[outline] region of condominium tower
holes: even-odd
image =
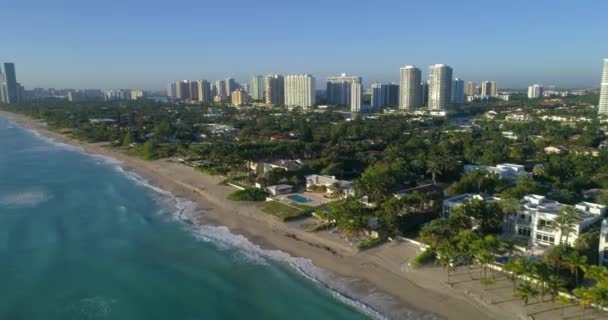
[[[312,108],[315,103],[315,79],[312,75],[305,74],[301,75],[289,75],[284,78],[284,86],[285,106],[290,107],[299,107],[307,109]]]
[[[452,68],[444,64],[436,64],[429,67],[429,98],[428,109],[432,111],[446,111],[448,105],[450,101],[452,81]]]
[[[481,83],[481,96],[484,97],[493,97],[497,96],[497,91],[496,82],[494,81],[485,81]]]
[[[384,91],[382,89],[382,85],[379,83],[373,83],[371,86],[371,105],[372,109],[378,109],[382,108],[386,106],[386,99],[384,95]]]
[[[261,75],[253,75],[251,79],[250,95],[253,100],[262,100],[264,97],[264,77]]]
[[[476,83],[472,81],[468,81],[466,86],[465,93],[466,96],[473,97],[476,95]]]
[[[453,104],[463,104],[465,101],[465,97],[464,90],[465,92],[464,84],[464,80],[457,78],[456,78],[452,81],[451,102]]]
[[[331,77],[327,78],[327,86],[326,91],[327,99],[327,103],[331,105],[337,105],[346,106],[350,108],[351,106],[352,99],[351,95],[352,85],[354,83],[362,84],[362,78],[357,76],[348,76],[344,73],[337,77]]]
[[[197,80],[197,93],[198,101],[203,103],[212,101],[212,96],[211,87],[210,83],[206,80]]]
[[[16,74],[15,67],[14,63],[4,63],[5,77],[4,75],[6,103],[15,103],[19,102],[19,86],[16,79]]]
[[[600,94],[599,109],[599,114],[604,115],[608,115],[608,59],[607,57],[604,61],[603,73],[602,76]]]
[[[528,98],[532,99],[539,98],[543,95],[543,86],[538,84],[534,84],[534,85],[528,87]]]
[[[2,70],[0,67],[0,103],[7,103],[6,91],[5,82],[4,76],[2,72]]]
[[[362,84],[354,82],[352,83],[351,92],[351,99],[350,108],[351,112],[355,112],[356,113],[361,112],[362,89]]]
[[[266,104],[275,106],[283,104],[285,100],[284,93],[284,76],[275,74],[266,76],[265,81],[265,92]]]
[[[421,96],[421,70],[413,66],[409,65],[401,68],[400,71],[400,94],[399,107],[406,110],[416,108],[420,106],[422,101]]]

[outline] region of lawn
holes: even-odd
[[[272,215],[283,221],[287,221],[310,215],[311,214],[310,210],[304,210],[297,208],[292,207],[276,201],[268,201],[257,206],[264,212]]]

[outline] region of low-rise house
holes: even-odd
[[[545,196],[537,195],[526,195],[520,202],[521,208],[517,214],[506,217],[505,222],[505,231],[516,237],[529,241],[530,244],[544,246],[559,245],[560,239],[570,245],[573,245],[579,234],[586,230],[594,224],[601,220],[606,210],[605,206],[598,204],[586,202],[580,202],[574,206],[581,218],[575,227],[575,231],[568,235],[561,236],[561,232],[552,226],[552,221],[559,215],[560,211],[564,205],[554,200],[547,199]]]
[[[501,132],[503,136],[504,137],[511,140],[517,140],[518,138],[518,137],[514,132],[510,131],[505,131]]]
[[[276,185],[267,187],[266,189],[270,194],[274,196],[292,193],[293,191],[293,186],[285,184],[279,184],[281,185]]]
[[[524,113],[518,113],[520,112],[516,113],[508,114],[505,118],[506,120],[511,121],[526,121],[530,120],[530,116],[528,114]]]
[[[334,193],[338,193],[338,197],[347,197],[354,196],[355,193],[353,181],[335,179],[337,178],[335,176],[319,175],[314,174],[306,176],[306,188],[310,190],[316,187],[325,187],[325,193],[330,196],[334,195]]]
[[[287,171],[294,171],[298,169],[303,163],[301,160],[297,159],[298,160],[278,160],[270,162],[265,162],[247,161],[246,165],[250,168],[249,169],[259,175],[263,174],[274,169],[279,169]]]
[[[488,198],[479,194],[474,194],[467,193],[459,195],[449,198],[443,200],[442,215],[444,217],[448,217],[451,212],[456,208],[465,204],[475,199],[480,200],[485,200]]]
[[[101,124],[105,125],[114,124],[116,121],[112,119],[106,118],[93,118],[89,119],[89,122],[93,124]]]
[[[582,155],[595,157],[599,156],[599,150],[594,148],[589,147],[573,146],[575,147],[571,147],[569,151],[574,154],[578,155]]]
[[[511,180],[515,180],[522,176],[531,176],[532,174],[526,171],[524,166],[515,164],[504,163],[494,166],[490,166],[473,164],[469,164],[464,166],[464,171],[468,172],[476,170],[485,170],[495,174],[501,179]]]
[[[544,148],[544,153],[548,155],[551,154],[564,154],[568,152],[568,149],[562,146],[549,146]]]

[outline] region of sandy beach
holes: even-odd
[[[44,124],[23,116],[0,111],[0,115],[13,119],[22,126],[38,131],[42,135],[64,142],[79,146],[89,153],[102,155],[118,159],[125,170],[133,171],[155,185],[176,195],[196,202],[201,210],[193,219],[193,223],[203,225],[219,225],[228,227],[232,233],[242,235],[265,249],[280,250],[293,256],[310,259],[314,265],[348,282],[349,295],[364,302],[390,319],[517,319],[523,317],[521,310],[513,310],[512,305],[507,308],[488,305],[468,296],[446,284],[446,273],[438,267],[411,269],[407,262],[417,254],[417,246],[404,242],[393,242],[362,252],[351,246],[348,242],[329,232],[309,233],[305,227],[307,220],[284,223],[260,211],[255,204],[234,202],[225,199],[235,188],[221,184],[223,178],[200,173],[187,166],[166,159],[146,161],[127,155],[119,150],[110,148],[105,144],[93,144],[74,140],[55,132],[48,130]]]

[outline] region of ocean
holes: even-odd
[[[211,319],[357,319],[382,318],[380,314],[344,294],[331,290],[318,280],[328,276],[305,259],[294,258],[282,252],[264,250],[241,236],[232,234],[226,227],[196,226],[185,222],[197,209],[194,203],[154,187],[133,173],[124,171],[115,160],[85,153],[76,147],[55,142],[23,128],[0,116],[0,319],[12,320],[125,319],[173,319],[178,320]]]

